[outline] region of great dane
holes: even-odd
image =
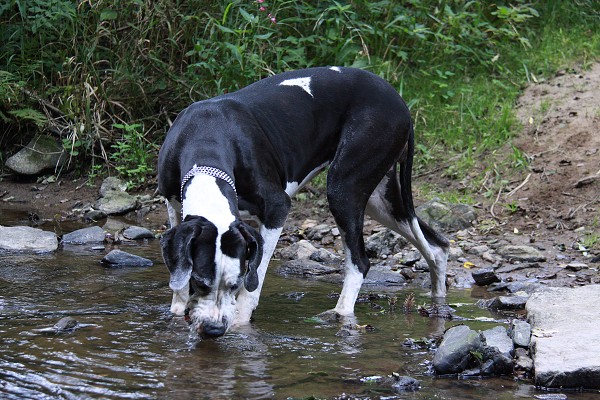
[[[440,299],[446,295],[445,281],[449,241],[416,217],[410,188],[414,146],[414,134],[409,110],[397,91],[383,79],[365,70],[337,67],[320,67],[282,73],[266,78],[237,91],[194,103],[182,111],[173,123],[159,152],[158,190],[166,199],[171,228],[160,239],[164,260],[170,272],[170,287],[173,291],[171,313],[185,316],[201,338],[222,336],[232,325],[248,323],[258,303],[267,268],[290,208],[291,197],[327,165],[327,196],[330,209],[342,236],[345,252],[345,275],[342,290],[334,310],[341,315],[351,315],[363,280],[370,268],[362,234],[365,213],[406,238],[420,251],[430,267],[432,296]],[[259,232],[242,220],[240,213],[246,211],[260,221]]]

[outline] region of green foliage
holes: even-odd
[[[260,78],[286,70],[322,65],[353,66],[372,70],[395,85],[407,100],[416,122],[417,145],[416,168],[424,168],[447,153],[461,155],[446,173],[460,179],[474,161],[509,141],[518,126],[512,111],[521,83],[548,73],[568,61],[582,56],[584,64],[598,58],[600,35],[592,28],[600,22],[597,4],[594,0],[563,1],[509,0],[490,2],[446,0],[370,1],[365,0],[303,1],[280,0],[178,1],[103,0],[94,2],[76,2],[65,0],[7,0],[0,7],[0,118],[14,135],[24,125],[49,128],[61,137],[74,160],[98,173],[100,164],[115,167],[135,186],[153,169],[150,158],[140,158],[152,153],[178,111],[191,102],[236,90]],[[525,168],[527,159],[513,147],[513,164]],[[127,166],[114,162],[118,159],[128,160]],[[144,130],[132,121],[143,122]]]
[[[114,168],[126,181],[127,189],[131,189],[145,184],[148,175],[153,172],[153,153],[157,150],[153,144],[147,142],[143,133],[143,126],[140,124],[114,124],[113,127],[122,130],[122,137],[111,146],[113,150],[110,155],[110,159],[114,164]]]

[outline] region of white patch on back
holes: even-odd
[[[342,72],[340,68],[341,67],[333,66],[329,68],[330,70],[340,73]]]
[[[290,79],[283,81],[278,85],[283,86],[297,86],[304,90],[306,92],[312,97],[314,97],[313,95],[310,87],[311,79],[310,77],[306,77],[304,78],[298,78]]]
[[[223,195],[216,182],[217,178],[202,174],[192,177],[186,189],[182,207],[183,209],[183,218],[190,215],[202,216],[214,224],[217,228],[219,236],[228,230],[231,223],[235,221],[235,217],[232,213],[227,198]]]

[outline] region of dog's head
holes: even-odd
[[[229,329],[235,315],[236,297],[243,284],[247,291],[255,291],[258,285],[257,271],[262,254],[262,239],[254,229],[242,221],[234,221],[225,232],[219,233],[215,225],[203,217],[187,216],[182,223],[166,232],[161,239],[161,246],[164,260],[170,272],[170,287],[175,292],[171,311],[178,313],[187,308],[193,329],[203,338],[221,336]]]

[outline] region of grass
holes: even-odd
[[[134,167],[139,154],[155,153],[176,113],[191,102],[229,92],[276,72],[319,65],[344,65],[368,69],[389,80],[407,100],[415,121],[416,139],[415,173],[436,168],[446,160],[454,160],[444,170],[445,176],[467,182],[474,188],[497,186],[513,168],[527,168],[527,157],[509,143],[521,127],[514,114],[515,101],[524,85],[547,78],[557,71],[578,64],[588,67],[600,57],[599,11],[595,0],[579,0],[575,2],[514,0],[508,3],[443,1],[437,0],[299,2],[288,0],[257,1],[251,0],[173,2],[164,0],[148,4],[134,0],[83,3],[76,7],[68,0],[30,0],[29,9],[14,1],[0,7],[0,22],[5,27],[0,34],[0,117],[3,124],[0,159],[16,145],[24,132],[49,129],[62,140],[82,174],[96,175],[102,171],[114,171],[114,158],[129,160],[130,166],[118,172],[134,186],[144,185],[153,173],[152,156],[142,159],[143,168]],[[499,156],[507,142],[510,156],[506,160]],[[484,170],[474,175],[472,169],[484,160]],[[136,131],[116,127],[140,127]]]

